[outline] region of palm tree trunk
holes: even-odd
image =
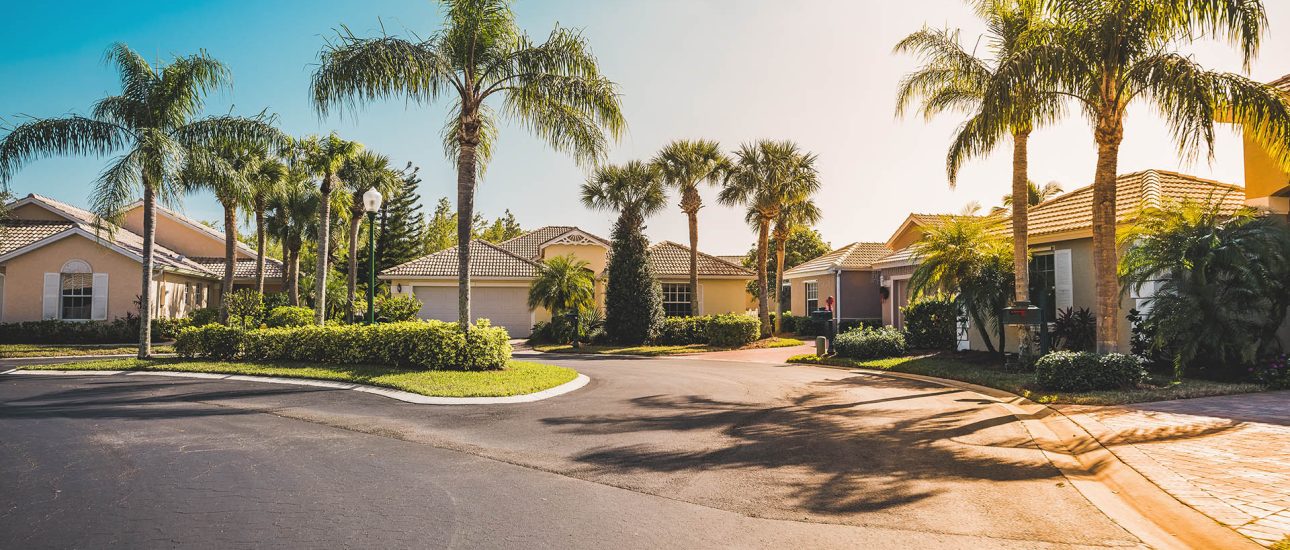
[[[1028,181],[1028,147],[1029,129],[1013,133],[1014,145],[1012,181],[1012,223],[1015,281],[1015,301],[1025,301],[1029,300],[1028,253],[1028,200],[1029,196]]]
[[[697,266],[698,254],[697,248],[698,244],[697,211],[687,211],[690,244],[689,271],[690,295],[690,309],[691,315],[699,315],[700,311],[699,307],[698,286]]]
[[[235,254],[236,234],[236,208],[230,203],[223,204],[224,216],[225,250],[225,263],[222,284],[222,296],[227,297],[233,289],[236,261]],[[220,317],[222,322],[227,324],[229,319],[229,313],[226,299],[221,303]]]
[[[476,176],[476,146],[472,143],[461,143],[458,161],[458,178],[457,187],[458,209],[457,230],[458,234],[459,284],[459,323],[463,330],[468,330],[471,324],[470,254],[469,247],[473,217],[473,206]]]
[[[317,264],[315,284],[315,321],[317,325],[325,325],[326,319],[326,294],[331,213],[330,197],[332,192],[333,175],[328,171],[324,176],[320,189],[320,225],[317,246]]]
[[[769,336],[770,330],[768,291],[768,256],[769,238],[768,238],[770,222],[769,218],[763,217],[759,224],[758,245],[758,256],[757,261],[758,267],[759,313],[761,323],[760,334],[763,338]]]
[[[1108,115],[1099,120],[1095,135],[1098,145],[1098,157],[1093,189],[1093,263],[1096,298],[1095,308],[1097,353],[1112,353],[1118,350],[1119,289],[1117,273],[1118,255],[1116,240],[1116,184],[1118,165],[1118,151],[1123,135],[1122,119],[1115,115]]]
[[[302,244],[296,242],[292,247],[290,254],[289,275],[290,295],[291,305],[300,307],[299,285],[301,248]]]
[[[267,233],[264,227],[265,206],[262,198],[257,198],[255,202],[255,218],[257,238],[256,288],[258,293],[264,295],[265,281],[265,274],[267,239]]]
[[[783,288],[783,279],[786,243],[786,239],[776,239],[776,274],[775,289],[776,317],[774,323],[774,333],[778,334],[781,330],[782,324],[782,319],[784,314],[783,307],[783,300],[779,293],[781,293]],[[836,303],[834,308],[840,308],[840,303]],[[840,312],[837,317],[840,321]],[[840,274],[835,274],[835,276],[840,276]]]
[[[352,314],[356,296],[356,288],[358,273],[358,247],[363,211],[351,209],[351,217],[349,221],[349,251],[347,293],[348,303],[346,313],[347,320]]]
[[[152,275],[154,267],[155,213],[155,197],[152,183],[145,174],[143,205],[144,209],[143,224],[143,243],[142,290],[140,296],[139,316],[140,318],[138,358],[145,359],[151,357],[151,328],[153,295]]]

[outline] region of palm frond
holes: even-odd
[[[6,184],[22,165],[44,155],[76,154],[105,155],[127,146],[134,137],[128,129],[108,122],[77,116],[64,118],[36,119],[23,123],[12,129],[0,142],[0,184]]]
[[[464,85],[454,73],[452,64],[436,40],[417,42],[390,36],[369,39],[356,37],[346,28],[342,28],[333,42],[320,52],[320,62],[311,79],[310,92],[316,112],[325,117],[334,109],[347,107],[355,111],[363,102],[400,96],[416,101],[428,102],[435,99],[450,86],[459,92],[464,91]]]

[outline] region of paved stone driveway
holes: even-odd
[[[1062,411],[1087,429],[1120,458],[1181,501],[1262,544],[1270,545],[1290,535],[1290,392],[1284,391],[1110,407],[1061,406]]]

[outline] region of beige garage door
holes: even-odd
[[[487,319],[495,326],[505,327],[512,338],[521,338],[530,336],[532,325],[532,316],[527,307],[527,287],[477,287],[472,289],[472,320]],[[413,291],[422,305],[419,316],[424,319],[433,319],[456,322],[458,318],[458,293],[456,287],[440,287],[416,286]]]

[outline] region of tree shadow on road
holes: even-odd
[[[193,406],[193,402],[208,402],[230,399],[264,397],[315,391],[337,391],[323,388],[283,387],[248,389],[212,388],[209,384],[199,380],[141,380],[137,377],[123,379],[117,375],[96,376],[90,381],[78,380],[76,387],[44,392],[0,403],[0,418],[113,418],[156,419],[253,414],[260,411],[253,409],[201,405]]]

